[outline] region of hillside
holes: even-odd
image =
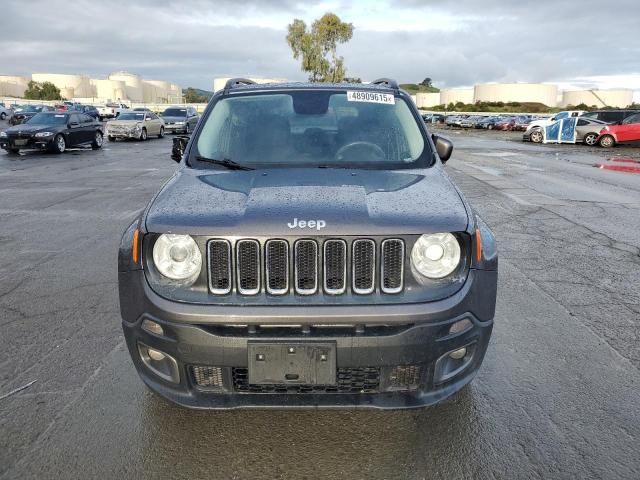
[[[431,93],[435,93],[440,92],[440,89],[436,87],[422,85],[418,84],[406,83],[404,84],[400,84],[400,87],[412,95],[420,92]]]

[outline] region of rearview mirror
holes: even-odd
[[[443,137],[433,134],[432,139],[435,145],[437,154],[442,162],[445,163],[448,161],[452,154],[453,149],[453,145],[451,141]]]
[[[184,155],[189,138],[188,136],[177,136],[173,138],[171,158],[175,161],[179,163]]]

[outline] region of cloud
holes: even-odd
[[[102,78],[113,70],[127,70],[144,76],[209,89],[214,77],[234,75],[256,75],[304,80],[306,76],[292,58],[285,41],[286,25],[294,18],[302,18],[309,23],[326,11],[333,11],[356,26],[353,40],[340,48],[350,75],[368,79],[381,76],[392,76],[403,82],[417,82],[428,76],[442,87],[469,86],[477,83],[495,81],[553,81],[569,83],[583,79],[616,78],[636,78],[640,71],[640,38],[637,34],[637,20],[640,16],[640,2],[623,0],[606,3],[590,0],[579,2],[538,0],[533,8],[529,2],[506,2],[499,0],[418,1],[406,0],[373,2],[362,0],[351,2],[332,0],[305,2],[290,0],[257,1],[231,1],[184,0],[178,3],[160,0],[129,2],[118,0],[108,2],[40,0],[29,2],[28,9],[21,0],[3,1],[3,17],[13,19],[3,23],[0,40],[3,50],[3,74],[29,74],[33,72],[80,73]],[[65,14],[52,16],[56,10]]]

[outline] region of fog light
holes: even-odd
[[[165,359],[165,355],[161,352],[160,351],[149,348],[147,352],[150,358],[155,361],[159,362]],[[453,352],[451,355],[453,356]]]
[[[180,378],[177,361],[169,355],[156,349],[154,349],[142,343],[138,342],[138,349],[141,360],[151,371],[163,379],[173,383],[179,383]]]
[[[449,334],[456,334],[461,333],[468,330],[472,327],[472,322],[468,319],[463,319],[452,324],[449,330]]]
[[[459,360],[465,357],[467,352],[466,348],[462,348],[452,352],[449,354],[450,358],[451,358],[455,360]]]
[[[151,333],[159,335],[164,335],[163,329],[159,323],[146,319],[144,319],[141,326],[145,330]]]

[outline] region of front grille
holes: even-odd
[[[381,286],[383,293],[397,293],[401,291],[403,287],[404,263],[404,244],[402,240],[398,239],[387,239],[382,242]]]
[[[353,242],[353,260],[352,264],[353,270],[353,291],[358,294],[369,294],[373,292],[375,287],[375,244],[373,240],[365,239],[360,239]]]
[[[260,289],[260,246],[258,242],[254,240],[242,240],[237,243],[237,260],[238,289],[241,294],[248,295],[254,295],[258,293]]]
[[[295,244],[295,288],[297,293],[303,295],[310,295],[316,293],[318,284],[318,271],[317,267],[318,261],[317,243],[313,240],[298,240]]]
[[[380,244],[371,239],[359,238],[352,241],[338,238],[323,239],[300,239],[295,241],[284,239],[270,239],[263,242],[253,239],[240,239],[235,244],[225,239],[212,239],[207,244],[209,287],[210,292],[215,295],[228,295],[236,288],[236,293],[242,295],[257,295],[263,293],[270,295],[281,295],[294,294],[307,296],[322,293],[333,296],[344,295],[348,291],[360,295],[370,295],[377,290],[385,294],[399,294],[404,288],[405,243],[402,239],[392,238],[382,240]]]
[[[380,370],[376,367],[358,367],[354,368],[337,368],[336,385],[317,385],[301,384],[297,385],[289,384],[249,384],[247,368],[233,368],[232,371],[234,389],[236,392],[251,393],[281,393],[285,394],[289,393],[296,394],[313,393],[311,394],[324,393],[374,393],[379,391],[380,379]]]
[[[218,387],[223,387],[223,370],[221,367],[203,366],[191,366],[190,368],[193,381],[199,387],[207,388]]]

